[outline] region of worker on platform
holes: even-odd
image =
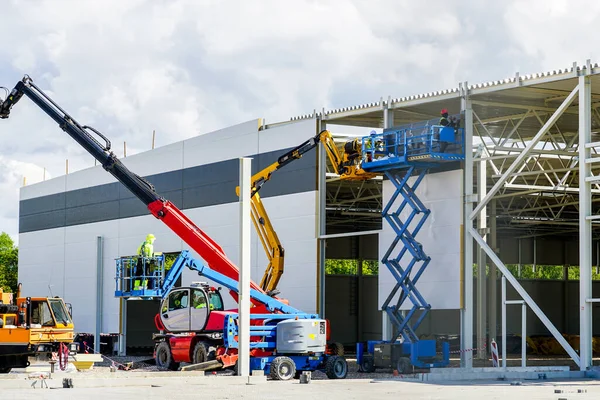
[[[441,110],[441,117],[439,123],[439,125],[446,126],[448,126],[456,128],[458,125],[458,120],[454,117],[449,118],[448,110],[444,108],[444,109]]]
[[[154,255],[154,248],[153,244],[155,240],[155,236],[152,234],[148,234],[146,238],[138,248],[137,255],[138,255],[136,271],[136,279],[134,283],[134,290],[139,290],[147,288],[148,283],[147,281],[147,277],[150,273],[150,267],[151,259]],[[143,277],[143,279],[139,278]]]
[[[440,111],[441,117],[439,123],[439,125],[446,127],[450,127],[454,128],[456,134],[459,123],[457,119],[454,117],[449,118],[448,110],[444,108]],[[442,151],[443,153],[448,145],[448,142],[442,141],[440,144],[441,153]],[[436,139],[439,140],[439,134],[438,132]]]

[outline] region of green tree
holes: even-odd
[[[6,292],[16,293],[18,281],[18,248],[14,243],[10,236],[3,231],[0,235],[0,287]]]
[[[357,275],[359,267],[360,260],[352,259],[326,259],[325,269],[326,274],[331,275]],[[362,260],[362,271],[363,275],[378,275],[379,262],[376,260]]]

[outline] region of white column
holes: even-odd
[[[473,239],[469,229],[472,225],[472,221],[470,217],[473,207],[472,203],[473,199],[473,153],[472,149],[473,127],[473,115],[471,102],[468,98],[468,86],[465,81],[463,89],[463,96],[461,100],[461,108],[464,112],[465,162],[464,160],[463,229],[463,265],[461,266],[464,272],[463,295],[464,302],[461,311],[461,350],[469,349],[473,347]],[[461,367],[466,368],[472,368],[473,357],[471,351],[463,351],[461,354]]]
[[[251,262],[250,252],[251,230],[251,210],[250,203],[251,199],[250,195],[251,185],[251,158],[240,158],[240,166],[239,170],[240,182],[239,181],[240,193],[239,199],[240,205],[240,234],[239,238],[240,244],[240,269],[238,287],[239,294],[238,307],[239,318],[238,322],[239,326],[238,373],[239,376],[249,376],[250,328],[250,284]]]
[[[96,289],[96,321],[95,325],[94,348],[94,353],[100,353],[100,344],[101,340],[100,336],[102,328],[103,299],[103,236],[97,236],[97,266]]]
[[[592,239],[591,220],[587,217],[591,217],[591,184],[585,179],[591,176],[591,165],[585,161],[591,158],[591,149],[587,144],[591,142],[591,87],[590,76],[579,76],[579,241],[580,295],[580,370],[585,370],[592,366],[592,304],[586,301],[592,298]],[[590,66],[589,61],[586,74],[590,72]]]
[[[382,340],[387,341],[391,340],[394,334],[394,331],[391,320],[388,315],[386,311],[382,311]],[[383,122],[383,129],[394,127],[394,111],[389,109],[389,102],[385,108],[383,112],[384,121]],[[380,264],[380,268],[386,268],[384,264]],[[402,315],[403,317],[407,314],[402,310]],[[388,224],[384,219],[381,224]],[[379,261],[381,261],[381,254],[379,254],[380,258]],[[379,275],[378,279],[381,279],[381,275]],[[381,285],[378,286],[381,287]]]
[[[484,250],[479,248],[477,255],[478,274],[477,281],[477,348],[482,349],[486,343],[486,317],[487,313],[486,302],[486,286],[487,282],[486,269],[486,255]],[[478,194],[480,202],[486,195],[487,161],[483,160],[478,162]],[[484,239],[486,238],[487,220],[487,211],[484,207],[478,217],[478,229]],[[477,350],[477,359],[485,359],[487,356],[487,352]]]

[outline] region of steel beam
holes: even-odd
[[[484,250],[492,262],[496,264],[496,265],[503,275],[509,282],[553,336],[578,366],[580,366],[580,358],[576,351],[571,346],[539,307],[533,300],[527,292],[518,281],[511,273],[505,265],[473,227],[466,228],[469,230],[472,236]]]
[[[516,168],[522,163],[527,156],[534,148],[541,138],[547,133],[550,128],[558,119],[572,102],[578,92],[578,87],[576,87],[548,120],[540,130],[531,140],[502,176],[491,189],[486,197],[475,208],[469,215],[469,220],[473,220],[481,210],[498,191],[506,181],[509,175],[513,173]]]
[[[591,82],[589,76],[579,76],[579,83],[579,203],[579,261],[580,275],[579,279],[580,291],[580,352],[581,362],[579,366],[582,371],[592,367],[592,305],[586,300],[592,297],[592,220],[588,217],[592,216],[591,202],[591,184],[585,179],[591,175],[591,165],[588,161],[591,157],[591,149],[588,145],[591,141]]]

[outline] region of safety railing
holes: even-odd
[[[386,130],[382,133],[372,132],[369,136],[361,137],[362,163],[366,164],[395,159],[407,162],[419,159],[423,156],[434,155],[437,160],[454,160],[464,155],[464,132],[462,128],[452,126],[432,125],[424,124],[424,125],[394,128]]]
[[[165,277],[165,259],[164,255],[156,255],[153,257],[121,257],[116,259],[116,274],[115,279],[116,283],[115,296],[120,297],[143,296],[147,295],[150,296],[162,287]]]

